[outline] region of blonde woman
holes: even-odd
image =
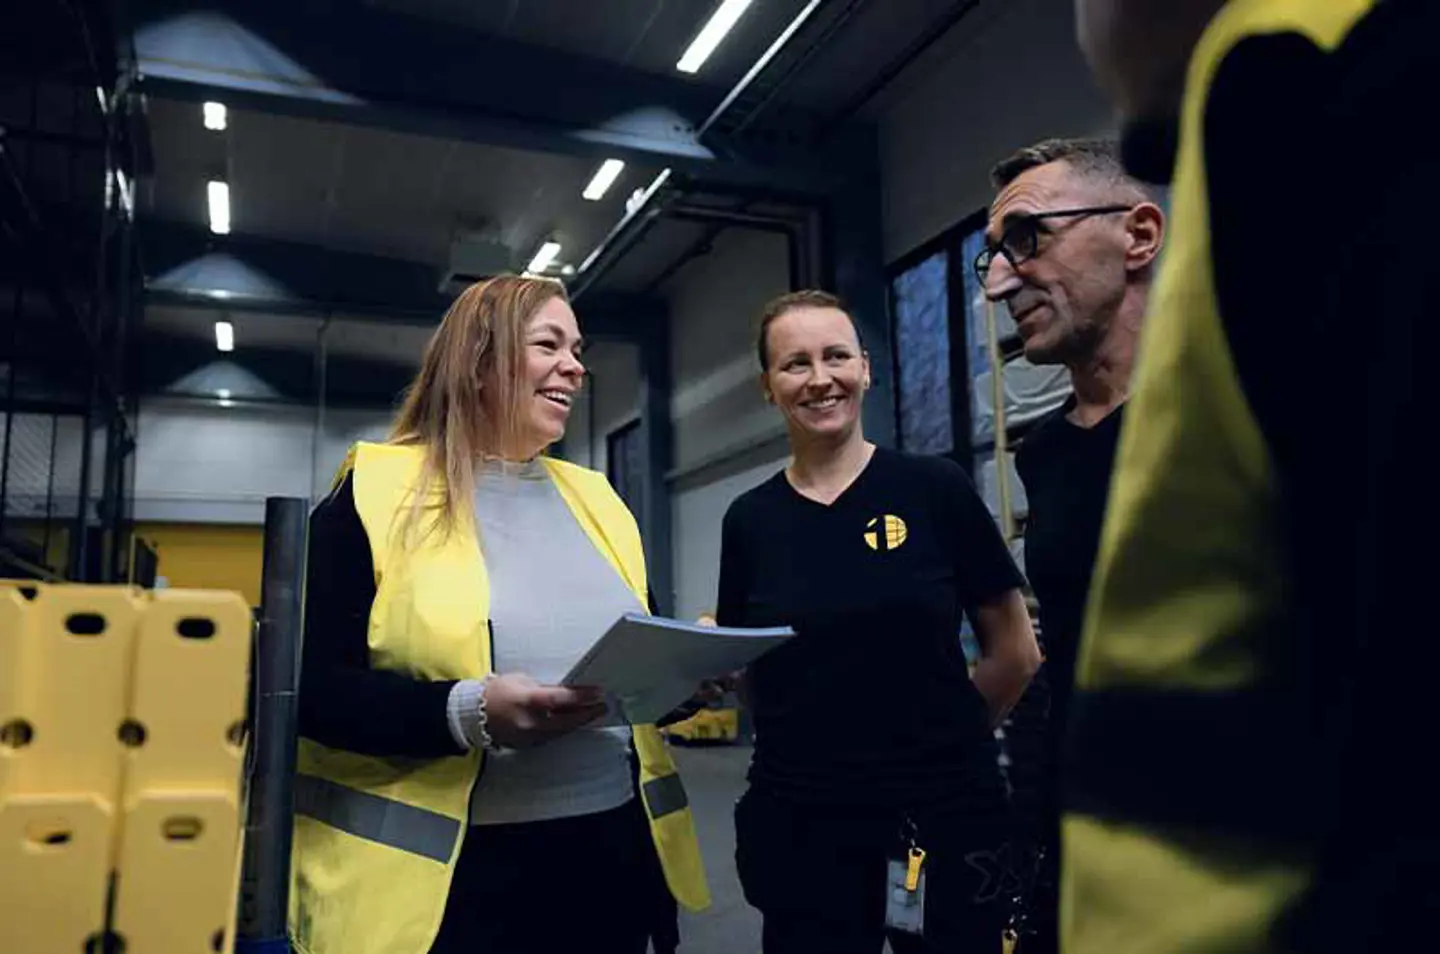
[[[655,727],[616,724],[595,692],[555,685],[591,642],[621,614],[644,609],[648,589],[636,522],[602,475],[543,456],[563,432],[584,379],[579,326],[560,284],[508,275],[472,286],[451,307],[433,337],[387,443],[357,445],[312,521],[300,716],[292,922],[296,947],[311,954],[393,954],[586,951],[644,954],[660,891],[693,909],[709,903],[686,796]]]

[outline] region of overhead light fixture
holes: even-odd
[[[554,241],[546,241],[533,256],[526,268],[527,273],[537,275],[541,274],[549,267],[561,250],[561,245]]]
[[[230,198],[228,185],[225,181],[211,180],[207,186],[207,192],[210,230],[216,234],[229,234],[231,225],[230,206]]]
[[[203,104],[203,114],[204,128],[216,131],[222,131],[226,129],[227,123],[227,108],[224,103],[208,101]]]
[[[584,199],[592,201],[600,201],[625,168],[625,163],[621,160],[612,158],[604,161],[582,193]]]
[[[676,64],[677,70],[691,74],[696,73],[734,26],[742,14],[751,5],[751,0],[723,0],[718,7]]]
[[[216,349],[221,352],[232,352],[234,348],[234,328],[230,321],[216,321],[215,326]]]

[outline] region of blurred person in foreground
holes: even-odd
[[[1126,163],[1137,176],[1171,183],[1171,234],[1152,296],[1078,666],[1066,794],[1063,915],[1066,954],[1401,951],[1432,948],[1437,905],[1437,782],[1429,757],[1438,723],[1426,686],[1440,662],[1428,613],[1418,605],[1434,563],[1410,552],[1435,538],[1435,502],[1419,447],[1435,429],[1422,423],[1415,389],[1420,359],[1440,313],[1429,288],[1435,222],[1440,220],[1437,152],[1418,141],[1413,102],[1434,103],[1440,64],[1432,46],[1440,25],[1437,5],[1401,0],[1077,0],[1081,45],[1122,114]]]
[[[1037,829],[1040,859],[1020,947],[1027,954],[1058,949],[1059,766],[1077,650],[1144,313],[1163,240],[1165,219],[1151,188],[1124,172],[1117,142],[1100,139],[1049,139],[1021,149],[994,166],[992,180],[999,191],[991,207],[985,247],[973,264],[989,299],[1007,305],[1031,363],[1065,365],[1074,391],[1068,400],[1027,430],[1015,456],[1030,508],[1025,531],[1026,573],[1037,598],[1045,660],[1040,673],[1049,696],[1045,778]]]
[[[597,691],[557,685],[594,640],[624,613],[644,612],[648,599],[644,558],[635,520],[604,476],[544,455],[561,436],[584,375],[578,322],[558,282],[503,276],[471,286],[455,301],[431,339],[388,442],[357,444],[311,522],[302,682],[291,922],[296,947],[308,954],[569,954],[576,951],[643,954],[653,933],[661,949],[673,949],[674,909],[656,899],[667,888],[686,908],[703,908],[708,896],[685,792],[656,727],[613,724]]]

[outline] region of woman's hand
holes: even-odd
[[[525,674],[504,674],[488,679],[485,694],[486,728],[496,743],[511,748],[533,747],[578,729],[602,716],[607,708],[599,689],[541,685]]]

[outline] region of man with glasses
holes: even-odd
[[[1026,954],[1057,950],[1059,822],[1058,777],[1059,759],[1083,618],[1138,338],[1165,226],[1165,217],[1146,186],[1125,173],[1115,142],[1095,139],[1055,139],[1024,148],[995,166],[991,176],[999,192],[991,209],[985,244],[974,265],[989,299],[1006,305],[1016,324],[1028,360],[1036,364],[1062,364],[1069,370],[1074,392],[1064,405],[1032,427],[1019,446],[1016,463],[1030,505],[1025,540],[1026,572],[1038,600],[1045,661],[1042,671],[1049,694],[1047,789],[1039,818],[1041,863],[1021,949]]]

